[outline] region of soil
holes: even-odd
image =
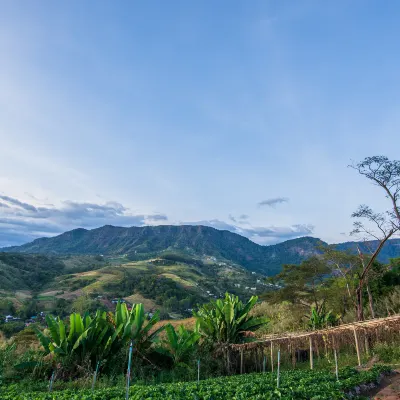
[[[374,392],[369,393],[370,399],[379,400],[400,400],[400,370],[395,370],[396,374],[390,376],[386,376],[381,382],[378,388],[373,391]]]

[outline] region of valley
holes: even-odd
[[[245,297],[265,291],[264,276],[255,272],[251,272],[237,265],[208,256],[195,258],[176,252],[169,252],[149,260],[131,261],[126,256],[53,256],[7,253],[0,253],[0,272],[5,276],[10,276],[18,263],[37,268],[33,272],[19,269],[13,280],[9,279],[0,281],[0,300],[5,308],[10,301],[15,309],[19,309],[25,304],[34,302],[37,310],[48,312],[62,309],[67,313],[75,299],[85,297],[96,306],[100,305],[107,309],[113,308],[113,301],[122,300],[130,304],[139,302],[145,304],[147,310],[161,309],[165,317],[179,318],[185,316],[190,316],[194,306],[222,296],[227,291]],[[40,260],[40,267],[34,263]]]

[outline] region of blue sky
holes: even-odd
[[[346,166],[373,154],[399,158],[400,132],[400,4],[396,1],[226,1],[39,1],[31,2],[13,0],[0,3],[0,246],[25,242],[39,236],[52,235],[77,227],[96,227],[107,223],[118,225],[201,223],[238,232],[259,243],[269,244],[309,234],[331,242],[348,240],[352,225],[350,216],[360,203],[367,203],[377,210],[385,209],[386,201],[382,193]]]

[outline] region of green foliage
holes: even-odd
[[[74,361],[79,364],[89,357],[92,367],[98,361],[107,357],[113,343],[112,327],[107,320],[107,316],[105,312],[98,311],[93,319],[87,313],[82,317],[80,314],[74,313],[70,315],[70,322],[69,327],[59,318],[55,318],[50,315],[46,316],[46,320],[48,327],[48,332],[42,332],[37,328],[37,335],[47,355],[51,353],[57,357],[74,357]]]
[[[279,389],[276,388],[276,374],[252,374],[218,378],[201,381],[198,385],[196,382],[167,384],[154,386],[145,386],[135,385],[131,387],[130,400],[157,400],[161,399],[168,400],[229,400],[233,399],[240,400],[256,399],[271,400],[337,400],[345,398],[345,393],[357,386],[367,383],[376,383],[380,377],[382,373],[387,373],[390,369],[381,365],[368,371],[357,372],[357,370],[349,368],[340,371],[338,383],[334,374],[326,371],[298,371],[282,372]],[[124,388],[120,387],[97,390],[93,393],[89,390],[74,391],[70,390],[51,393],[23,393],[18,385],[0,388],[0,395],[3,400],[118,400],[124,398]]]
[[[311,257],[311,258],[303,262],[299,265],[284,265],[282,272],[270,280],[283,286],[280,290],[273,293],[273,298],[275,302],[288,301],[306,304],[310,306],[313,304],[317,305],[324,302],[326,296],[324,292],[319,290],[321,285],[326,279],[331,270],[325,261],[319,257]]]
[[[14,321],[16,322],[12,322],[4,323],[0,324],[0,332],[3,332],[6,337],[10,337],[17,333],[21,331],[25,328],[25,324],[23,322],[19,321]]]
[[[143,304],[137,304],[132,307],[131,311],[128,310],[125,303],[117,303],[115,314],[110,316],[112,325],[115,326],[115,331],[117,334],[118,342],[121,347],[133,340],[135,352],[138,356],[143,356],[157,340],[159,334],[164,328],[163,326],[157,329],[154,329],[155,324],[159,321],[159,314],[158,310],[148,321],[147,319],[144,310]]]
[[[160,320],[157,312],[147,321],[144,311],[143,304],[135,304],[130,312],[125,304],[117,303],[115,314],[98,310],[93,318],[87,312],[82,316],[78,313],[71,313],[68,327],[62,319],[47,315],[46,320],[48,328],[44,333],[36,328],[38,338],[46,353],[58,358],[66,358],[69,362],[74,362],[78,365],[82,365],[85,360],[90,360],[92,368],[100,361],[106,361],[125,347],[130,341],[134,341],[135,354],[143,356],[156,340],[159,333],[163,328],[153,329],[154,325]]]
[[[331,310],[326,312],[325,306],[318,309],[316,307],[312,307],[311,312],[308,323],[309,327],[313,330],[323,329],[337,325],[339,322],[339,316],[333,314]]]
[[[238,343],[246,341],[245,332],[250,331],[254,331],[268,323],[268,318],[264,317],[254,317],[249,314],[255,305],[258,299],[256,296],[252,296],[248,302],[244,305],[237,296],[226,293],[224,299],[218,299],[202,306],[197,312],[193,312],[198,329],[202,336],[211,341],[217,343]]]
[[[400,359],[400,347],[398,343],[394,344],[383,343],[379,343],[375,345],[373,350],[374,354],[378,355],[379,359],[383,362],[388,363],[397,363]]]
[[[43,255],[27,254],[4,253],[0,252],[0,289],[6,290],[27,289],[31,289],[36,290],[52,280],[53,278],[61,273],[65,267],[63,263],[55,257]]]
[[[197,344],[201,336],[198,332],[188,330],[181,324],[176,331],[173,326],[169,324],[165,326],[166,335],[166,339],[162,342],[162,347],[160,347],[156,350],[171,358],[175,364],[187,362],[190,356],[194,353]]]

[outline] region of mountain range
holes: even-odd
[[[233,263],[248,270],[270,276],[279,272],[284,264],[297,264],[313,255],[318,253],[320,246],[326,243],[317,238],[309,237],[303,237],[287,241],[274,245],[264,246],[257,244],[238,234],[201,225],[169,225],[134,227],[118,227],[107,225],[102,227],[89,230],[81,228],[66,232],[57,236],[48,238],[40,238],[23,245],[0,249],[3,252],[42,254],[55,255],[90,255],[123,256],[132,261],[144,260],[161,255],[167,252],[179,252],[195,257],[213,257],[218,260]],[[391,258],[400,256],[400,239],[391,239],[384,247],[379,257],[379,261],[386,262]],[[347,250],[355,252],[358,244],[363,252],[376,248],[377,241],[369,242],[348,242],[332,245],[341,250]]]

